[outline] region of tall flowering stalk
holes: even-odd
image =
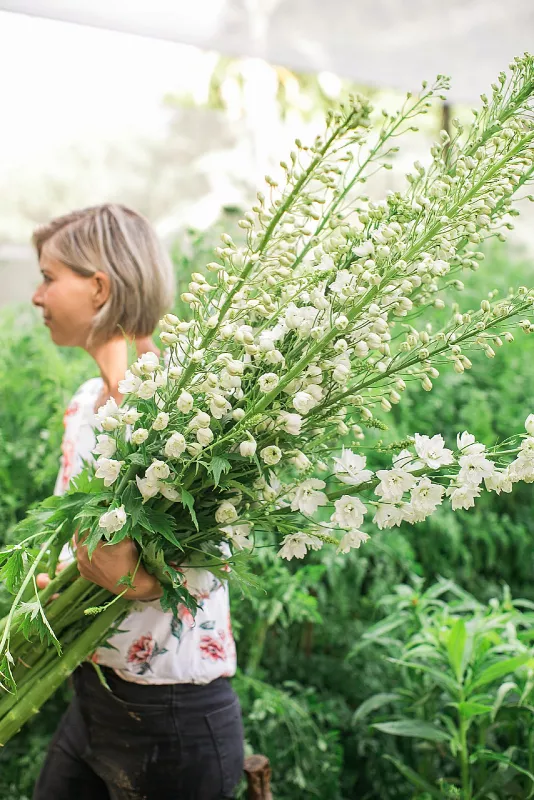
[[[400,401],[409,381],[419,381],[427,391],[446,365],[460,373],[472,366],[468,354],[480,348],[492,359],[496,348],[513,339],[512,328],[530,333],[534,292],[522,286],[503,299],[483,299],[479,308],[461,314],[455,303],[449,320],[439,328],[427,323],[429,308],[445,309],[448,293],[462,290],[461,274],[480,268],[485,255],[477,248],[488,237],[504,238],[517,211],[511,203],[532,178],[534,167],[534,61],[527,55],[512,62],[508,76],[502,73],[467,131],[455,120],[453,137],[442,131],[426,165],[416,162],[403,192],[389,192],[385,201],[374,203],[360,191],[377,169],[390,169],[396,138],[407,133],[448,85],[442,76],[417,97],[408,96],[397,114],[383,113],[379,131],[371,125],[372,107],[359,96],[329,115],[325,133],[309,147],[299,141],[282,168],[287,179],[283,187],[267,177],[268,189],[239,223],[247,240],[239,247],[226,234],[206,274],[194,273],[183,299],[192,309],[188,322],[168,313],[161,322],[165,358],[146,353],[131,366],[120,386],[125,404],[110,400],[97,412],[98,434],[94,466],[88,466],[65,497],[47,499],[18,526],[19,543],[2,552],[3,575],[16,596],[11,611],[0,627],[0,669],[5,689],[19,692],[0,699],[0,743],[10,737],[72,668],[109,634],[109,626],[126,612],[129,604],[80,579],[57,578],[48,592],[37,593],[34,576],[45,560],[52,578],[63,546],[81,529],[90,555],[101,540],[114,545],[128,535],[136,541],[143,564],[164,584],[163,609],[175,611],[179,602],[196,605],[184,585],[181,567],[186,564],[239,578],[258,541],[279,541],[281,558],[299,558],[330,543],[344,554],[369,539],[367,519],[380,528],[422,521],[448,498],[454,508],[470,508],[482,491],[511,491],[514,481],[534,481],[534,417],[527,418],[526,432],[489,449],[465,431],[449,449],[441,436],[412,436],[388,446],[392,456],[391,468],[374,471],[361,446],[365,427],[386,428],[378,416]],[[341,450],[338,440],[351,434],[355,444]],[[40,648],[25,641],[37,633],[44,642]],[[53,604],[48,601],[60,583],[64,590]],[[52,644],[66,653],[59,661],[51,649]],[[57,611],[60,603],[71,610],[66,617]]]

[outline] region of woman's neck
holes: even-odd
[[[104,384],[102,394],[103,398],[113,397],[119,405],[122,401],[123,397],[118,390],[119,381],[123,379],[128,366],[128,352],[127,341],[123,336],[94,347],[88,348],[88,352],[97,364]],[[142,337],[135,340],[137,356],[149,351],[160,354],[150,337]]]

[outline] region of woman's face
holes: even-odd
[[[32,297],[33,304],[42,310],[44,322],[49,329],[54,343],[63,346],[76,346],[85,347],[92,325],[93,317],[106,300],[102,279],[103,273],[98,272],[89,277],[81,276],[60,262],[47,256],[46,245],[42,249],[39,265],[43,280]]]

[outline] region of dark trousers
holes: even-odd
[[[174,685],[140,685],[123,681],[111,670],[102,668],[111,691],[103,687],[94,668],[85,663],[74,674],[75,695],[51,743],[47,757],[34,791],[33,800],[169,800],[221,800],[231,798],[243,771],[243,730],[239,702],[228,680],[220,678],[207,685],[178,684]]]

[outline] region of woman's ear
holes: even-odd
[[[104,271],[97,271],[92,277],[92,298],[95,311],[98,311],[107,301],[110,295],[111,287],[110,277]]]

